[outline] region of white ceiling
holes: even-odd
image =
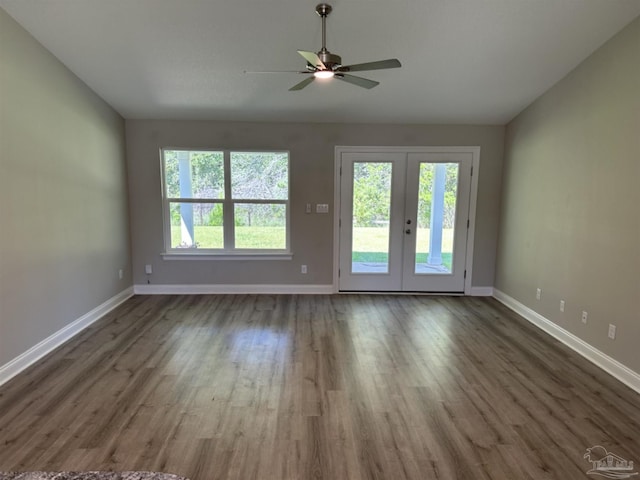
[[[316,0],[0,0],[0,5],[87,84],[127,119],[199,119],[249,121],[281,121],[505,124],[640,13],[640,0],[328,0],[335,7],[327,22],[327,49],[342,56],[344,65],[396,57],[403,63],[403,68],[357,74],[382,83],[371,91],[338,81],[315,82],[302,91],[291,92],[287,89],[303,79],[298,73],[244,74],[245,70],[300,70],[305,63],[295,50],[318,51],[321,45],[321,22],[315,11]]]

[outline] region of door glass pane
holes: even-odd
[[[422,162],[420,165],[416,243],[414,274],[451,274],[454,254],[453,247],[456,205],[459,171],[459,163],[434,163]]]
[[[392,166],[392,162],[354,162],[353,167],[353,211],[352,234],[352,273],[363,273],[372,274],[381,273],[386,274],[389,270],[389,234]]]

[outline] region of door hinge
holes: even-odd
[[[466,279],[467,273],[466,269],[464,272],[464,277],[462,278]]]
[[[339,174],[341,177],[342,173],[342,165],[340,165]]]
[[[471,176],[473,176],[473,165],[471,168]]]
[[[339,220],[339,228],[341,228],[341,217]]]
[[[468,218],[467,223],[467,229],[468,229],[470,225],[470,221]]]
[[[339,278],[341,275],[341,271],[339,268],[338,273]]]

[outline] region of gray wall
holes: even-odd
[[[640,370],[640,186],[640,17],[625,28],[511,122],[507,128],[503,198],[496,277],[497,288],[639,373]],[[617,324],[617,339],[613,341],[607,338],[608,323]],[[583,325],[580,319],[582,310],[588,311],[588,325]],[[565,313],[559,312],[560,299],[566,300]],[[542,289],[542,300],[536,300],[535,294],[538,287]]]
[[[131,285],[124,135],[124,120],[93,93],[0,8],[0,367]],[[124,280],[118,278],[118,268],[125,268]]]
[[[387,125],[226,123],[175,121],[146,121],[126,120],[126,130],[130,193],[134,284],[145,284],[144,264],[152,264],[154,272],[149,281],[155,284],[331,284],[333,255],[333,215],[304,214],[305,203],[329,203],[333,208],[334,188],[334,146],[339,145],[440,146],[481,146],[473,276],[473,286],[493,286],[504,138],[504,126],[409,126]],[[285,149],[290,151],[291,165],[292,245],[293,261],[186,261],[162,260],[163,231],[159,148],[166,147],[193,148]],[[308,275],[300,275],[300,264],[308,265]]]

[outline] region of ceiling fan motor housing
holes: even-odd
[[[324,65],[329,69],[333,69],[342,65],[342,61],[340,56],[333,54],[326,49],[316,53]]]

